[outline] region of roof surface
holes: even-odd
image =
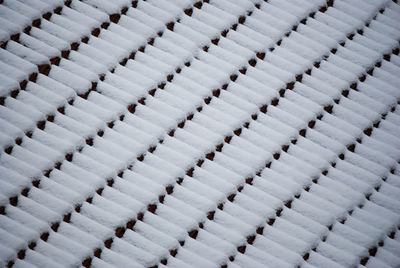
[[[399,51],[400,29],[400,7],[397,1],[383,0],[212,0],[195,2],[188,0],[66,0],[0,0],[0,201],[0,267],[340,267],[400,267],[400,62]]]

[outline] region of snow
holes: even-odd
[[[62,1],[7,1],[0,8],[1,36],[0,67],[1,73],[0,142],[4,151],[0,156],[0,266],[13,260],[15,267],[49,267],[80,266],[85,258],[92,257],[92,267],[165,267],[263,267],[267,266],[340,267],[355,267],[368,255],[367,267],[399,265],[399,244],[397,227],[400,221],[399,179],[398,163],[400,155],[398,97],[399,57],[395,54],[400,34],[398,23],[399,6],[391,1],[358,1],[338,0],[324,11],[324,1],[236,1],[214,0],[193,6],[191,1],[139,1],[136,6],[125,0],[104,3],[98,0],[73,1],[58,12],[53,11]],[[52,12],[50,19],[41,19],[40,27],[33,25],[28,32],[22,30],[46,12]],[[39,73],[42,64],[50,65],[49,73]],[[26,250],[23,258],[16,256],[20,249]],[[43,233],[48,233],[47,242],[39,238]],[[375,256],[369,255],[374,246],[378,246]],[[116,14],[121,14],[117,23],[111,22]],[[97,249],[101,249],[100,257],[92,256]],[[27,246],[32,242],[37,244],[32,250]],[[19,38],[7,39],[19,32]]]

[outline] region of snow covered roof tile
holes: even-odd
[[[343,267],[400,267],[400,6],[397,0],[267,0],[132,0],[105,1],[99,0],[0,0],[0,267]]]

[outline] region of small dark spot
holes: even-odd
[[[98,258],[100,258],[102,251],[102,249],[100,248],[96,248],[94,251],[94,256]]]
[[[361,257],[360,264],[364,266],[367,264],[367,263],[369,259],[369,257],[363,257],[362,259]]]
[[[252,185],[253,179],[253,177],[248,177],[250,178],[246,178],[245,183],[248,184]]]
[[[37,127],[42,130],[44,130],[46,123],[46,121],[44,120],[40,120],[42,121],[37,122]]]
[[[202,5],[202,3],[203,2],[200,1],[196,2],[193,6],[199,9],[201,9]]]
[[[281,212],[284,210],[281,208],[280,208],[276,211],[276,216],[280,217],[281,216]]]
[[[264,53],[266,52],[257,52],[256,54],[257,58],[262,59],[260,60],[264,60],[266,54]]]
[[[371,136],[373,130],[370,126],[370,128],[368,128],[364,130],[364,134],[368,136]]]
[[[254,59],[250,59],[248,62],[250,66],[255,67],[257,63],[256,59],[252,58]]]
[[[58,229],[60,224],[58,223],[60,222],[56,222],[51,225],[51,229],[55,232],[57,232]]]
[[[370,255],[371,256],[375,256],[377,252],[377,247],[372,247],[374,248],[369,249],[369,251],[368,251]]]
[[[49,236],[49,234],[50,233],[47,232],[43,233],[40,237],[40,239],[46,242]]]
[[[87,257],[86,259],[82,261],[82,266],[87,268],[91,267],[92,259],[91,257]]]
[[[170,254],[173,258],[174,257],[177,255],[177,249],[172,249],[174,250],[170,250]]]
[[[187,16],[191,16],[193,12],[193,9],[191,8],[187,8],[189,9],[185,9],[184,12]]]
[[[115,234],[118,238],[124,237],[123,236],[125,232],[125,228],[123,227],[118,227],[117,229],[116,227]]]
[[[25,188],[21,191],[21,195],[25,196],[26,197],[27,197],[30,189],[29,188]]]
[[[73,154],[71,153],[69,153],[65,155],[65,159],[70,162],[71,162],[73,158]]]
[[[71,213],[67,213],[69,214],[65,214],[63,218],[63,221],[69,223],[71,219]]]
[[[5,153],[10,154],[12,153],[13,147],[12,146],[8,146],[8,147],[4,149]]]
[[[267,224],[271,226],[275,223],[275,218],[272,218],[268,220]]]
[[[245,16],[241,16],[238,18],[238,22],[239,24],[243,24],[245,22],[246,18]]]
[[[38,28],[39,28],[41,24],[41,19],[39,18],[34,20],[33,19],[32,26]]]
[[[169,24],[168,22],[166,26],[168,30],[173,31],[174,29],[174,24],[176,23],[172,22],[169,22]]]
[[[29,242],[28,248],[32,250],[34,250],[35,246],[36,248],[36,243],[35,242],[31,242],[30,244]]]
[[[104,246],[109,249],[110,249],[113,242],[113,238],[110,238],[104,241]]]
[[[211,97],[208,97],[204,99],[204,102],[208,105],[211,101]]]
[[[166,191],[168,195],[172,194],[173,190],[174,187],[172,185],[168,185],[166,188]]]
[[[39,188],[40,182],[40,180],[33,180],[32,183],[33,186],[37,188]]]
[[[256,235],[251,235],[253,236],[248,236],[247,239],[247,243],[251,245],[252,245],[256,237]]]
[[[223,143],[220,144],[216,146],[216,150],[217,152],[221,152],[223,147]]]
[[[356,144],[352,144],[348,146],[347,149],[352,152],[354,152]]]
[[[186,173],[187,176],[192,177],[193,176],[194,168],[193,167],[189,169]]]
[[[79,204],[74,207],[76,208],[74,208],[77,213],[80,213],[80,210],[82,205],[79,205]]]
[[[265,115],[267,112],[267,105],[262,105],[264,106],[260,107],[260,112],[264,113]]]
[[[108,179],[107,180],[107,185],[111,187],[112,187],[114,183],[114,179],[112,178]]]
[[[319,12],[320,12],[324,13],[327,9],[327,7],[323,6],[325,7],[321,7],[319,10]]]
[[[173,80],[174,76],[173,74],[169,74],[167,77],[167,81],[170,82]]]
[[[160,85],[159,83],[157,87],[161,89],[164,89],[166,85],[166,83],[165,82],[161,82]]]
[[[13,206],[17,206],[18,202],[18,196],[14,196],[9,198],[9,203]]]
[[[242,130],[243,129],[239,128],[235,130],[234,129],[233,133],[238,136],[240,136],[240,135],[242,131]]]
[[[137,157],[137,160],[141,162],[144,160],[144,156],[142,153],[141,155]]]
[[[395,231],[392,231],[388,236],[389,238],[394,239],[395,237]]]
[[[189,231],[188,234],[191,238],[196,239],[198,234],[198,230],[191,230],[193,231]]]
[[[21,249],[17,254],[17,257],[20,259],[24,259],[25,258],[25,254],[26,250],[25,249]]]
[[[49,12],[46,13],[41,16],[44,18],[44,19],[49,20],[52,14]]]
[[[204,162],[204,160],[203,159],[199,159],[196,164],[198,167],[201,167]]]
[[[218,45],[220,39],[218,38],[214,38],[216,39],[212,39],[211,41],[214,45]]]
[[[116,24],[116,22],[117,24],[119,20],[121,16],[121,15],[117,13],[109,15],[110,21]]]
[[[240,246],[237,248],[238,252],[242,253],[243,254],[244,254],[246,249],[246,245],[241,245],[243,246]]]
[[[331,114],[333,109],[333,105],[327,105],[329,106],[325,106],[324,109],[327,113]]]
[[[214,219],[215,211],[210,211],[209,213],[208,211],[207,217],[209,220],[213,220]]]
[[[98,37],[100,33],[100,28],[96,28],[91,31],[91,35],[96,36],[94,37]]]

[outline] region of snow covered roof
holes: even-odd
[[[400,62],[399,51],[400,29],[400,7],[396,0],[206,0],[197,2],[189,0],[0,0],[0,201],[0,267],[318,267],[400,267]]]

